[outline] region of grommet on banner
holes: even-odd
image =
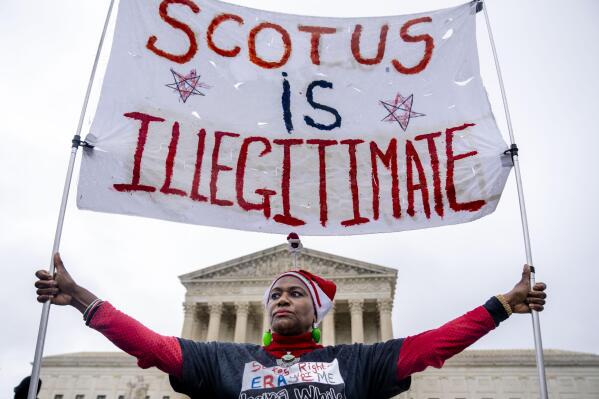
[[[476,5],[476,13],[478,13],[482,11],[484,6],[483,0],[477,0]]]
[[[287,236],[287,240],[289,245],[289,251],[293,253],[298,252],[300,252],[303,247],[300,239],[297,233],[292,232]]]
[[[513,158],[514,156],[518,156],[518,152],[519,150],[516,144],[511,144],[510,148],[502,153],[505,155],[509,154]]]

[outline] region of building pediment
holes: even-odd
[[[287,244],[280,245],[212,266],[179,276],[183,284],[205,282],[213,282],[221,280],[268,280],[285,271],[293,269],[293,255],[289,253]],[[335,278],[343,277],[347,278],[356,277],[390,277],[395,280],[397,273],[395,269],[343,257],[315,250],[304,248],[298,257],[297,267],[326,277]]]

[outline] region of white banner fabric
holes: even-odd
[[[475,4],[469,3],[454,8],[413,15],[364,18],[322,18],[267,12],[209,0],[121,0],[109,62],[91,132],[86,138],[96,148],[84,151],[76,201],[81,209],[144,216],[180,222],[273,233],[295,232],[306,235],[338,235],[389,232],[467,222],[489,214],[496,208],[512,163],[501,154],[508,148],[498,130],[480,77],[475,34]]]

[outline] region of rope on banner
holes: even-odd
[[[501,92],[511,145],[509,149],[504,152],[504,154],[510,153],[513,162],[517,186],[520,211],[526,255],[526,260],[531,269],[531,287],[535,286],[535,269],[533,265],[532,254],[526,209],[521,175],[518,158],[518,148],[515,142],[510,114],[499,62],[487,10],[483,4],[483,0],[478,0],[477,9],[482,8],[484,12],[485,20],[493,54]],[[537,311],[531,309],[535,347],[536,360],[539,378],[540,399],[548,399],[548,394],[546,378],[541,333],[539,315]]]
[[[95,148],[93,147],[95,146],[86,141],[80,139],[82,138],[78,135],[75,135],[72,140],[72,148],[77,148],[80,146],[86,148],[91,149]]]
[[[80,136],[97,67],[107,29],[115,0],[111,0],[104,24],[93,65],[80,115],[76,133],[72,140],[71,152],[65,180],[55,234],[52,252],[50,260],[49,273],[54,275],[54,267],[53,258],[55,253],[59,250],[67,202],[73,173],[77,150],[81,146],[85,148],[93,148],[93,146],[85,141],[82,141]],[[28,395],[28,399],[35,399],[37,395],[37,391],[41,366],[41,362],[47,329],[51,302],[50,299],[43,304],[40,321],[32,370]]]

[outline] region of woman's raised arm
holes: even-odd
[[[403,342],[397,364],[397,373],[399,381],[430,366],[440,368],[446,360],[464,350],[496,327],[512,313],[530,313],[531,310],[542,311],[544,307],[546,295],[546,284],[537,282],[531,291],[530,278],[530,267],[525,264],[521,279],[509,293],[491,298],[483,305],[451,321],[436,329],[430,330],[414,336],[407,337]]]
[[[54,257],[55,275],[51,276],[47,270],[39,270],[35,273],[39,280],[35,282],[38,303],[50,300],[53,305],[71,305],[82,313],[86,324],[100,332],[122,350],[138,359],[138,365],[142,368],[156,367],[169,374],[180,377],[182,370],[182,351],[177,338],[158,334],[136,320],[114,308],[110,303],[99,300],[95,295],[83,287],[78,285],[67,271],[58,253]]]

